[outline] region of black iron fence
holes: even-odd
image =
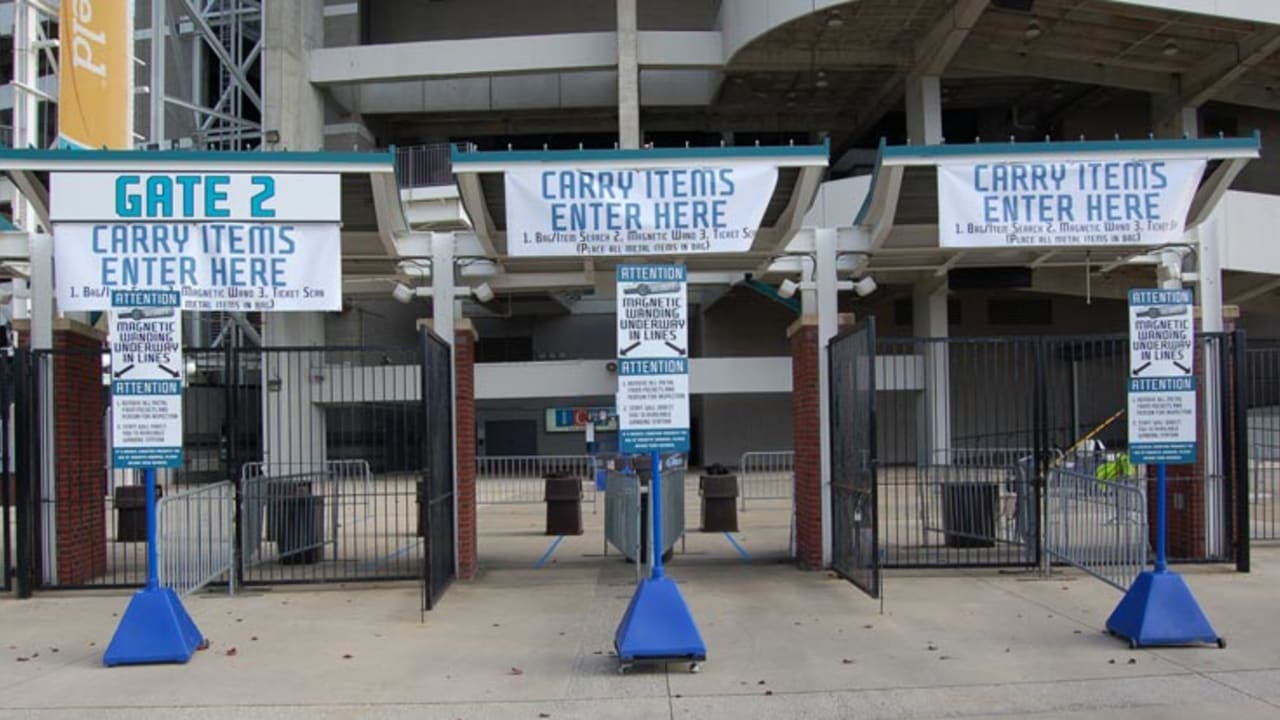
[[[450,347],[438,337],[424,333],[421,338],[421,373],[423,392],[422,414],[427,438],[420,445],[422,475],[416,487],[418,530],[425,542],[422,564],[422,610],[431,610],[455,576],[456,499],[454,477],[453,412],[454,396]]]
[[[832,478],[831,482],[832,568],[873,597],[880,597],[880,562],[877,557],[878,495],[876,459],[876,349],[874,318],[832,341],[828,353],[831,381]]]
[[[14,359],[11,353],[0,353],[0,438],[5,438],[0,444],[0,572],[0,590],[7,592],[13,590],[16,571],[14,560],[17,526],[15,521],[17,498],[17,489],[14,482],[12,443],[9,442],[13,407],[13,369]]]
[[[1139,488],[1154,506],[1154,478],[1127,460],[1126,380],[1129,373],[1127,336],[882,339],[878,342],[877,426],[879,555],[887,566],[1035,566],[1043,562],[1044,508],[1056,469],[1125,481]],[[1247,506],[1243,501],[1250,468],[1238,460],[1244,450],[1235,433],[1244,385],[1236,352],[1243,347],[1243,335],[1206,334],[1198,336],[1195,364],[1202,381],[1199,399],[1201,461],[1170,469],[1170,558],[1178,561],[1247,562]]]
[[[402,347],[211,348],[185,350],[184,459],[182,467],[157,473],[161,494],[171,494],[225,480],[235,485],[235,567],[239,584],[410,579],[422,578],[423,559],[440,552],[448,560],[438,562],[437,595],[452,574],[452,448],[436,435],[449,439],[452,404],[447,345],[426,333],[420,344]],[[15,544],[19,577],[27,559],[31,586],[52,588],[140,586],[146,579],[145,509],[140,472],[110,469],[110,359],[106,351],[91,346],[15,353],[17,408],[16,543],[9,543],[9,511],[5,516],[5,550]],[[431,520],[447,530],[449,541],[428,553],[420,519],[421,481],[436,477],[432,500],[446,487],[445,515]]]
[[[1247,466],[1251,482],[1247,499],[1251,536],[1257,540],[1280,540],[1280,341],[1272,340],[1256,341],[1251,339],[1244,360],[1247,392],[1245,428],[1248,452],[1244,461]]]

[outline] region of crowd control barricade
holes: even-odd
[[[794,451],[754,451],[744,453],[740,458],[737,475],[739,481],[740,509],[745,512],[748,500],[792,499],[794,487]]]
[[[1051,469],[1048,474],[1045,543],[1046,552],[1055,560],[1068,563],[1124,592],[1146,566],[1149,551],[1148,506],[1143,478],[1102,479],[1093,475],[1065,469]]]
[[[583,502],[591,504],[593,513],[598,513],[597,498],[598,494],[595,481],[596,463],[591,455],[485,456],[477,457],[477,477],[476,481],[477,503],[483,505],[526,504],[542,504],[545,500],[545,478],[552,475],[578,477],[583,485]]]
[[[181,596],[193,593],[212,583],[226,581],[229,591],[234,591],[234,535],[235,487],[230,481],[221,481],[163,497],[156,502],[158,577],[159,585],[171,588]]]

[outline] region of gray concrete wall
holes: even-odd
[[[701,412],[696,425],[696,433],[701,439],[700,453],[694,456],[704,465],[718,463],[728,466],[737,466],[742,454],[749,451],[791,450],[793,445],[790,395],[781,393],[701,396]]]
[[[370,41],[374,44],[416,41],[541,34],[613,31],[616,25],[615,4],[610,0],[506,0],[479,2],[423,2],[419,0],[377,0],[368,4]],[[645,0],[639,3],[639,30],[686,30],[711,29],[715,23],[720,0]]]
[[[548,408],[565,407],[612,406],[615,398],[608,396],[586,398],[549,398],[510,400],[485,400],[477,401],[476,415],[477,423],[478,455],[486,455],[484,425],[487,420],[535,420],[538,427],[538,452],[542,455],[567,454],[584,454],[586,450],[584,432],[546,432],[545,412]],[[605,443],[616,443],[616,433],[599,433],[597,439]]]

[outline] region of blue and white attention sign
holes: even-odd
[[[181,295],[181,309],[204,311],[317,311],[341,309],[340,182],[336,174],[300,174],[94,173],[55,173],[51,177],[51,202],[59,310],[86,311],[110,309],[112,292],[123,290],[172,291]]]
[[[700,253],[741,252],[750,249],[777,181],[777,167],[761,164],[734,164],[708,167],[626,168],[585,166],[571,167],[538,166],[514,168],[504,173],[508,253],[515,256],[662,255]]]
[[[619,450],[624,453],[684,452],[689,450],[690,430],[687,342],[687,271],[684,265],[619,265],[616,271],[618,307],[618,377],[617,406],[619,425]]]
[[[1098,160],[1040,160],[977,162],[971,160],[940,163],[937,168],[939,215],[939,243],[941,247],[969,248],[973,247],[1162,245],[1182,242],[1186,217],[1207,163],[1203,160],[1135,160],[1118,158]]]
[[[1130,374],[1128,382],[1128,420],[1129,454],[1131,462],[1183,464],[1196,462],[1197,454],[1196,392],[1197,383],[1193,373],[1194,359],[1194,323],[1192,315],[1192,292],[1188,289],[1144,289],[1129,291],[1130,335]]]
[[[112,468],[176,468],[182,465],[183,443],[181,315],[179,294],[175,292],[119,291],[112,294],[109,331],[112,402]]]

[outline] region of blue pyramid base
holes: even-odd
[[[1106,627],[1109,632],[1129,640],[1133,647],[1185,645],[1205,643],[1222,645],[1223,641],[1210,624],[1181,575],[1173,572],[1144,571],[1138,577],[1107,621]]]
[[[147,587],[133,596],[103,657],[104,664],[109,667],[129,664],[186,663],[204,639],[173,589],[160,587]]]
[[[696,624],[675,582],[668,577],[641,580],[615,635],[615,648],[620,661],[705,660],[706,648]]]

